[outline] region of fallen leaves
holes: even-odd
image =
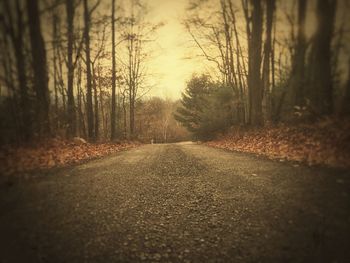
[[[324,165],[334,167],[350,168],[350,121],[338,120],[328,118],[313,124],[301,124],[293,126],[282,124],[275,126],[269,126],[258,129],[252,129],[234,128],[226,134],[219,137],[215,140],[206,143],[210,146],[232,150],[253,153],[266,156],[272,159],[277,159],[297,161],[306,163],[310,165]]]
[[[122,143],[98,143],[94,144],[85,142],[82,138],[74,138],[72,141],[56,139],[49,140],[35,145],[36,146],[5,147],[0,150],[0,174],[5,175],[10,175],[18,173],[29,172],[35,170],[48,169],[54,167],[58,167],[81,162],[81,161],[104,156],[116,152],[137,146],[137,143],[126,142]]]

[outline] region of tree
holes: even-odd
[[[244,123],[246,118],[245,104],[245,90],[244,72],[243,68],[245,62],[242,55],[242,51],[236,25],[236,17],[233,2],[230,0],[220,0],[220,10],[213,10],[210,4],[206,5],[205,1],[199,1],[197,5],[193,8],[184,23],[188,32],[191,36],[195,44],[200,50],[205,59],[216,66],[220,75],[220,79],[225,85],[230,87],[232,93],[235,98],[233,101],[233,110],[231,118],[237,123]]]
[[[344,96],[342,101],[341,110],[341,115],[344,116],[350,116],[350,58],[348,61],[348,72],[347,81],[345,85],[345,91]]]
[[[264,46],[262,74],[262,80],[263,88],[262,93],[264,106],[264,112],[266,117],[270,120],[271,114],[271,106],[270,83],[270,71],[271,71],[270,67],[272,48],[272,32],[274,16],[275,8],[275,0],[266,0],[266,34]]]
[[[178,107],[174,115],[176,120],[179,122],[198,139],[211,139],[218,131],[223,131],[232,124],[232,102],[234,98],[231,87],[221,85],[210,80],[209,76],[205,75],[193,76],[188,83],[184,93],[183,92],[181,102],[182,106]]]
[[[249,42],[248,47],[248,85],[250,106],[249,115],[250,124],[255,125],[260,125],[263,123],[262,106],[262,87],[260,70],[261,64],[262,34],[262,23],[263,17],[262,13],[261,0],[251,0],[252,5],[251,30],[251,34],[248,34],[249,38],[248,39]],[[249,20],[246,21],[249,23]]]
[[[333,91],[332,74],[331,63],[332,57],[331,44],[333,35],[337,0],[318,0],[316,9],[317,25],[317,29],[313,39],[312,47],[311,68],[311,81],[310,94],[311,108],[316,116],[325,115],[333,113]]]
[[[195,132],[199,126],[200,120],[200,114],[206,102],[205,98],[209,94],[211,87],[211,83],[208,75],[203,75],[201,76],[193,76],[187,84],[185,91],[182,94],[182,100],[181,98],[182,107],[178,108],[175,114],[175,119],[180,122],[191,132]]]
[[[92,97],[92,79],[91,66],[90,43],[90,30],[91,16],[92,12],[96,9],[99,4],[99,0],[89,11],[88,4],[88,0],[83,0],[84,8],[84,32],[85,48],[85,52],[86,60],[85,58],[86,69],[86,73],[87,89],[86,93],[87,107],[87,117],[88,135],[89,139],[95,140],[94,119],[94,115]]]
[[[18,78],[20,94],[19,98],[20,102],[20,133],[22,133],[22,139],[26,141],[30,140],[33,135],[33,129],[30,102],[29,96],[27,74],[26,70],[27,62],[27,58],[24,53],[25,47],[24,37],[25,37],[24,31],[23,12],[21,8],[19,0],[15,1],[16,14],[14,19],[8,0],[1,3],[3,7],[4,12],[2,14],[2,27],[4,31],[9,37],[14,51],[16,63],[17,78]],[[13,86],[13,83],[9,84]],[[6,38],[4,41],[7,42]]]
[[[306,14],[307,0],[298,0],[298,29],[297,40],[292,65],[292,90],[294,94],[294,105],[302,106],[305,104],[305,100],[304,87],[306,83],[305,80],[305,57],[307,46],[305,34],[305,26]]]
[[[142,41],[140,33],[141,32],[137,33],[137,27],[140,27],[142,25],[135,23],[141,23],[135,19],[139,20],[142,18],[138,17],[136,18],[134,14],[134,2],[132,2],[131,11],[131,16],[127,20],[128,30],[126,34],[128,63],[127,66],[127,77],[126,82],[128,87],[129,103],[129,121],[130,129],[129,131],[131,136],[134,136],[135,122],[135,105],[138,88],[139,88],[138,83],[141,76],[141,72],[140,69],[142,57],[141,53],[142,47]]]
[[[163,23],[155,24],[149,23],[145,21],[146,7],[141,1],[131,0],[129,8],[130,14],[123,18],[121,24],[122,35],[125,49],[121,57],[121,63],[123,67],[122,72],[122,77],[127,87],[127,92],[129,105],[129,135],[134,138],[135,134],[135,111],[137,100],[146,94],[151,88],[151,86],[147,86],[147,60],[150,56],[151,50],[146,49],[150,47],[149,43],[153,41],[152,38],[157,30]]]
[[[245,91],[246,87],[246,83],[245,64],[243,57],[242,47],[241,46],[239,37],[236,22],[237,24],[235,13],[232,2],[233,1],[229,0],[229,7],[231,18],[232,25],[235,38],[236,50],[236,63],[238,79],[239,95],[239,109],[241,116],[242,114],[241,120],[243,125],[244,123],[245,125],[247,116],[246,117],[247,110],[246,93]]]
[[[37,100],[37,113],[38,117],[39,135],[46,136],[50,135],[49,107],[50,103],[50,99],[48,85],[48,76],[45,43],[41,32],[40,17],[38,5],[38,0],[27,0],[27,11],[28,17],[30,38],[32,57],[32,61],[34,77],[34,81]]]
[[[112,37],[112,77],[111,75],[112,81],[112,88],[111,109],[111,140],[115,140],[116,136],[116,56],[115,52],[116,54],[115,48],[116,50],[115,35],[115,0],[112,0],[112,13],[111,17]]]
[[[148,143],[152,141],[156,143],[164,143],[180,141],[189,139],[189,135],[185,128],[179,123],[175,119],[173,114],[176,109],[180,106],[180,101],[175,101],[168,99],[164,99],[157,97],[152,97],[138,102],[138,106],[136,109],[137,120],[136,131],[138,135],[141,140]]]
[[[53,76],[54,98],[54,108],[53,127],[54,129],[58,129],[59,125],[57,124],[59,123],[58,116],[59,109],[58,108],[58,76],[57,57],[57,53],[59,46],[59,18],[57,10],[53,9],[51,13],[52,15],[52,52],[53,56],[52,60],[53,68]]]
[[[101,25],[102,25],[104,29],[100,30],[98,27],[98,32],[94,33],[99,37],[100,31],[102,35],[101,38],[97,37],[97,41],[96,46],[95,53],[91,61],[92,81],[94,93],[94,135],[95,139],[99,139],[99,123],[100,125],[99,118],[99,106],[98,95],[97,86],[97,82],[96,80],[100,77],[96,74],[100,66],[100,60],[104,55],[105,44],[106,36],[105,31],[106,33],[106,26],[107,26],[104,19],[103,19],[96,24]],[[96,64],[97,61],[97,66]]]
[[[68,112],[68,136],[71,137],[75,136],[76,132],[76,119],[75,106],[73,88],[74,73],[73,56],[73,43],[74,31],[73,33],[74,27],[74,0],[66,0],[67,27],[67,88],[68,106],[67,104]]]

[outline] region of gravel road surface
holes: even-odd
[[[269,160],[247,154],[229,152],[193,143],[147,145],[69,168],[59,169],[33,179],[0,188],[0,262],[209,262],[350,262],[350,171],[315,168]]]

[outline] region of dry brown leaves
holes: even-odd
[[[52,139],[33,146],[11,147],[6,147],[0,150],[0,174],[5,175],[19,174],[25,172],[36,170],[48,169],[54,167],[58,167],[81,162],[81,161],[103,156],[116,152],[137,146],[137,143],[126,142],[117,144],[109,143],[100,143],[96,144],[86,143],[82,143],[78,141],[71,141],[55,139]]]
[[[289,160],[303,162],[312,165],[324,165],[334,167],[350,168],[350,121],[344,121],[328,118],[313,124],[301,124],[294,126],[283,125],[273,126],[269,126],[259,129],[241,129],[237,128],[233,129],[225,135],[221,136],[216,140],[206,143],[210,146],[232,150],[253,153],[266,156],[272,159]]]

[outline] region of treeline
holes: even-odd
[[[147,78],[147,65],[151,50],[150,40],[160,25],[151,24],[146,19],[146,5],[141,1],[127,1],[50,0],[46,1],[34,0],[5,0],[0,2],[0,115],[1,143],[20,143],[58,136],[64,138],[83,137],[90,141],[132,139],[140,135],[135,133],[141,129],[136,123],[137,107],[150,89]]]
[[[203,76],[194,76],[188,83],[187,88],[183,95],[182,104],[176,114],[176,118],[199,137],[210,137],[214,131],[223,130],[232,125],[243,125],[260,126],[267,123],[313,121],[324,116],[350,116],[350,56],[348,43],[350,26],[346,17],[349,6],[346,0],[302,0],[288,1],[266,0],[244,0],[239,3],[231,0],[219,0],[217,1],[193,1],[184,24],[200,54],[206,59],[210,72]],[[220,97],[220,93],[228,95]]]
[[[164,99],[157,97],[153,97],[146,100],[141,100],[136,106],[135,134],[137,134],[139,140],[145,142],[149,143],[152,141],[155,143],[164,143],[186,141],[191,139],[191,135],[175,118],[173,114],[180,105],[180,101],[175,101],[168,99]],[[123,125],[123,127],[127,127],[127,125]]]

